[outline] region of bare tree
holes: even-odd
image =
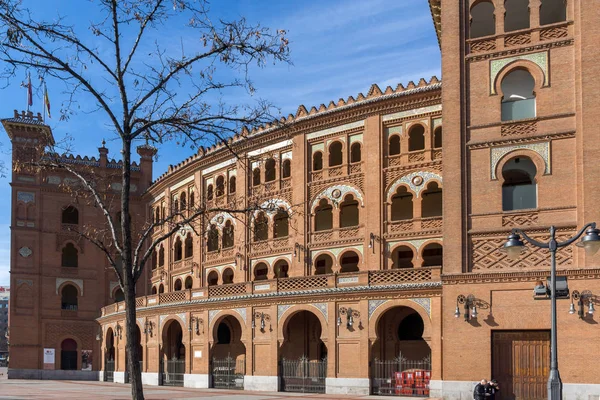
[[[51,149],[35,164],[39,167],[61,169],[77,178],[91,203],[98,207],[106,218],[107,229],[78,232],[105,253],[109,263],[115,271],[124,294],[126,306],[126,335],[133,399],[143,399],[138,349],[134,346],[136,317],[134,288],[148,260],[158,244],[209,211],[200,201],[190,213],[173,212],[157,220],[152,220],[135,232],[131,222],[131,150],[134,143],[144,140],[156,146],[173,139],[192,146],[199,146],[206,141],[226,143],[225,139],[244,125],[253,126],[271,120],[271,105],[261,100],[251,105],[229,104],[222,99],[223,91],[238,88],[252,93],[254,89],[248,77],[248,68],[253,65],[263,67],[268,62],[289,62],[288,41],[284,30],[273,30],[249,23],[246,19],[212,22],[206,0],[99,0],[89,3],[100,20],[83,27],[70,25],[60,16],[48,21],[39,19],[18,0],[0,0],[0,56],[5,66],[0,76],[9,81],[25,69],[35,70],[42,77],[59,79],[68,85],[68,100],[61,111],[61,118],[68,118],[74,111],[73,105],[82,98],[96,105],[97,117],[108,119],[110,129],[122,144],[121,192],[118,198],[121,220],[116,222],[104,194],[85,172],[64,162],[64,157]],[[167,27],[185,29],[185,36],[174,43]],[[166,222],[169,228],[158,237],[152,237],[153,228]],[[220,68],[233,69],[237,78],[223,78]],[[82,28],[88,28],[93,35],[83,34]]]

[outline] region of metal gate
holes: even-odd
[[[105,363],[104,377],[104,381],[109,382],[114,382],[115,361],[113,360],[106,360]]]
[[[169,360],[161,362],[160,372],[161,370],[161,380],[160,384],[164,386],[183,386],[184,382],[185,364],[185,360]]]
[[[213,358],[211,367],[212,375],[212,387],[219,389],[232,389],[243,390],[244,386],[245,364],[245,359],[234,359],[228,356],[228,357],[221,359]]]
[[[429,397],[429,386],[431,375],[431,357],[427,356],[421,360],[409,360],[405,358],[401,354],[393,360],[381,360],[375,359],[372,364],[372,392],[376,395],[393,395],[423,397]]]
[[[327,372],[327,359],[319,360],[310,360],[304,356],[297,360],[290,360],[282,359],[281,364],[281,373],[282,391],[289,392],[314,393],[325,393],[325,384]]]

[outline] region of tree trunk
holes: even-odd
[[[132,399],[137,400],[144,400],[142,384],[140,363],[137,361],[140,359],[139,348],[136,341],[136,330],[137,326],[136,319],[135,296],[135,284],[131,280],[130,274],[124,274],[125,297],[126,309],[126,352],[128,355],[127,366],[132,394]]]

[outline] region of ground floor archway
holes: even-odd
[[[221,389],[238,389],[240,390],[244,388],[244,377],[246,369],[246,348],[242,340],[242,326],[236,317],[229,315],[225,315],[216,321],[213,328],[213,345],[211,351],[211,363],[210,367],[211,375],[211,387]]]
[[[61,370],[77,370],[78,349],[77,342],[74,340],[69,338],[62,341],[61,346]]]
[[[114,382],[115,360],[115,348],[114,344],[115,342],[114,333],[112,328],[108,328],[106,335],[106,343],[104,373],[104,381],[110,382]]]
[[[420,314],[410,307],[398,306],[387,310],[378,320],[376,329],[377,337],[372,346],[371,351],[372,356],[371,369],[372,393],[379,395],[422,396],[429,396],[429,384],[431,377],[431,351],[429,343],[423,336],[425,328],[424,322]]]
[[[183,386],[185,369],[185,358],[186,350],[183,341],[183,330],[181,324],[174,319],[167,322],[163,328],[162,339],[162,347],[159,370],[160,374],[159,384],[167,386]]]
[[[327,348],[321,337],[323,328],[318,317],[310,311],[302,310],[290,316],[284,326],[284,340],[280,350],[280,368],[281,390],[291,392],[314,393],[325,393],[325,382],[327,374]]]

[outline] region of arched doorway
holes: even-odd
[[[65,339],[61,344],[61,370],[77,370],[78,349],[76,341],[72,339]]]
[[[167,323],[163,329],[162,342],[162,353],[160,371],[160,384],[167,386],[183,386],[185,369],[185,347],[183,344],[183,332],[182,327],[177,320],[172,320]]]
[[[321,338],[323,328],[317,316],[310,311],[300,311],[290,317],[288,321],[284,326],[284,341],[281,347],[280,377],[283,391],[309,393],[325,393],[325,382],[327,370],[327,348]]]
[[[379,318],[376,329],[377,339],[374,343],[371,350],[372,358],[372,369],[371,373],[373,394],[384,395],[394,395],[423,397],[429,395],[429,384],[431,376],[431,351],[428,341],[424,338],[425,324],[420,314],[410,307],[400,306],[389,309]]]
[[[211,349],[211,367],[212,387],[220,389],[237,389],[242,390],[244,385],[246,351],[246,347],[241,340],[242,336],[242,327],[239,321],[231,315],[227,315],[216,321],[213,328],[213,345]]]
[[[104,381],[110,382],[114,382],[115,360],[114,332],[111,327],[107,330],[106,339],[105,366],[104,373]]]

